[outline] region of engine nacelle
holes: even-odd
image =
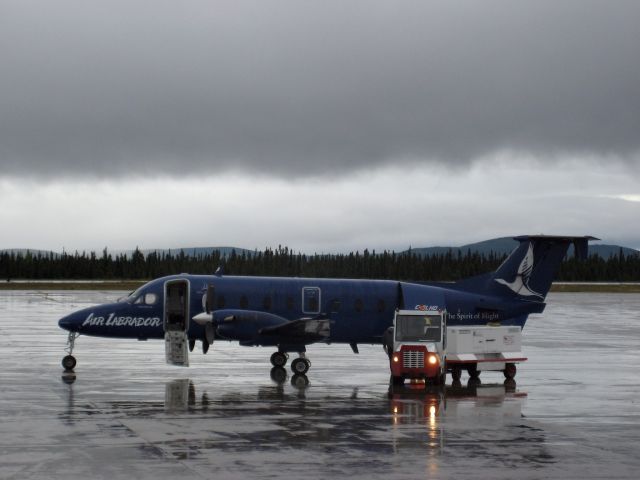
[[[282,324],[289,323],[287,319],[270,313],[257,311],[239,310],[226,309],[215,311],[213,315],[213,323],[217,326],[216,331],[217,335],[223,338],[242,341],[246,341],[254,339],[257,332],[263,328],[277,326]]]

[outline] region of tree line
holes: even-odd
[[[285,276],[302,277],[391,279],[411,281],[452,281],[495,270],[505,259],[506,255],[492,253],[482,254],[473,251],[427,255],[418,255],[410,250],[400,253],[385,251],[378,253],[367,250],[345,254],[312,254],[295,253],[287,247],[280,246],[276,249],[267,248],[261,251],[222,254],[218,251],[187,256],[183,250],[143,253],[137,248],[130,254],[112,254],[105,248],[100,254],[81,252],[57,254],[53,253],[7,252],[0,253],[0,277],[5,279],[102,280],[150,279],[176,273],[210,274],[222,266],[226,275]],[[557,280],[562,281],[596,281],[619,282],[640,281],[640,255],[626,255],[621,251],[607,259],[594,254],[584,261],[568,258],[562,263]]]

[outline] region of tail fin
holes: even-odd
[[[489,293],[501,296],[511,295],[534,301],[542,301],[547,294],[570,245],[574,245],[576,256],[581,259],[586,258],[588,253],[588,241],[599,239],[589,236],[584,237],[535,235],[514,237],[521,243],[494,273],[484,276],[461,281],[459,286],[463,288],[478,292]]]

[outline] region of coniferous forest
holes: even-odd
[[[450,252],[443,254],[422,256],[409,251],[398,253],[385,251],[381,253],[367,251],[344,254],[318,254],[310,255],[295,253],[286,247],[268,248],[263,251],[246,252],[221,255],[219,251],[187,256],[184,251],[143,253],[138,248],[131,254],[121,254],[113,255],[105,249],[99,254],[86,252],[69,254],[41,253],[15,253],[3,252],[0,256],[0,279],[100,280],[149,279],[177,273],[211,274],[221,265],[226,275],[283,276],[309,277],[391,279],[413,281],[452,281],[495,270],[507,255]],[[626,255],[621,251],[607,259],[592,254],[585,262],[569,258],[563,262],[557,280],[562,281],[640,282],[640,255]]]

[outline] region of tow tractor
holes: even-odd
[[[446,327],[446,310],[396,310],[393,325],[385,336],[384,346],[389,358],[393,385],[402,385],[406,379],[421,380],[434,385],[441,385],[445,383],[446,373],[450,372],[454,381],[459,381],[463,370],[466,370],[472,379],[477,379],[482,371],[502,371],[506,379],[513,379],[516,374],[516,364],[527,360],[521,353],[521,328],[516,326],[480,326]]]

